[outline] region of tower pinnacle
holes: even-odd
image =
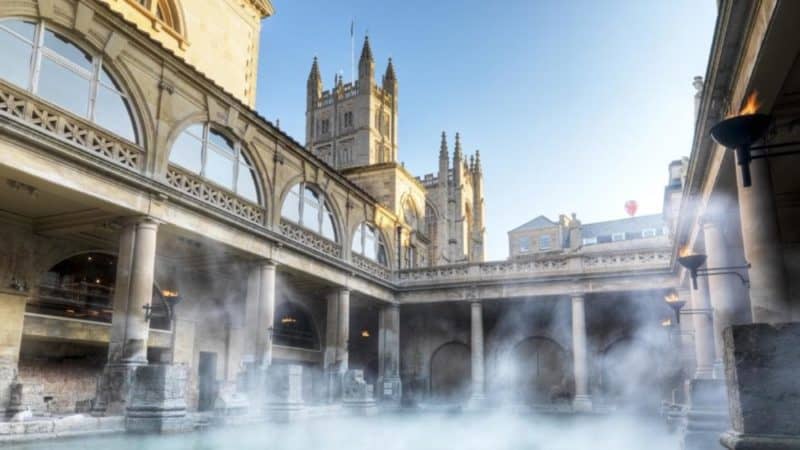
[[[446,133],[442,130],[441,137],[440,150],[439,155],[440,159],[445,158],[443,159],[447,159],[449,155],[446,138]]]

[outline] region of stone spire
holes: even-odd
[[[387,91],[396,96],[397,92],[397,81],[391,57],[390,59],[389,57],[387,66],[383,77],[382,84],[382,88]]]
[[[460,135],[457,131],[455,135],[454,154],[454,160],[456,160],[460,161],[464,158],[462,158],[462,154],[460,140]]]
[[[448,159],[449,157],[449,153],[447,145],[446,137],[446,133],[442,130],[441,137],[440,150],[439,155],[440,159]]]
[[[474,155],[470,155],[468,167],[469,167],[469,171],[472,172],[474,171],[475,163],[475,159]]]
[[[315,55],[307,82],[307,112],[312,111],[317,100],[321,97],[323,90],[323,84],[317,58]]]
[[[309,85],[313,82],[321,81],[321,75],[316,55],[313,59],[312,66],[308,77],[308,81]]]
[[[396,77],[393,65],[392,59],[391,56],[388,60],[388,62],[384,77],[384,80],[392,80],[392,81],[396,80]]]
[[[475,156],[474,171],[477,173],[481,173],[482,171],[481,163],[480,158],[480,151],[476,150]]]
[[[365,36],[365,38],[359,62],[359,80],[362,82],[369,82],[371,83],[374,77],[374,60],[369,42],[368,36]]]

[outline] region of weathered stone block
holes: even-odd
[[[266,398],[264,412],[269,419],[280,422],[288,422],[305,417],[305,407],[302,395],[302,366],[296,365],[273,365],[269,370],[267,379]]]
[[[732,326],[724,331],[725,352],[724,357],[730,412],[733,429],[722,437],[721,442],[729,449],[800,449],[800,389],[797,376],[800,371],[800,323],[777,323],[773,324],[753,324]]]
[[[131,432],[168,432],[185,431],[191,428],[191,424],[186,415],[185,389],[188,378],[188,368],[184,365],[175,365],[159,364],[138,367],[135,372],[129,402],[126,411],[126,431]]]
[[[121,415],[125,414],[128,399],[136,370],[140,366],[134,365],[124,365],[108,364],[104,369],[98,380],[97,387],[97,394],[93,406],[92,415]]]
[[[362,370],[348,370],[345,374],[342,384],[343,393],[342,398],[342,404],[351,414],[358,415],[374,415],[377,411],[377,407],[373,393],[373,386],[365,381]]]

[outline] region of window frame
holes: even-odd
[[[623,232],[613,232],[611,236],[611,241],[614,242],[625,241],[626,239],[626,234]]]
[[[551,250],[552,248],[552,236],[548,234],[544,234],[539,236],[538,242],[539,246],[539,250]]]
[[[318,189],[312,188],[310,184],[303,181],[291,185],[284,196],[281,205],[281,218],[304,228],[332,242],[339,243],[339,233],[337,224],[336,215],[331,207],[326,195]],[[317,228],[312,228],[307,225],[304,220],[304,210],[306,199],[305,194],[307,190],[314,194],[317,200]],[[297,213],[298,221],[284,215],[284,210],[288,199],[295,187],[298,187],[297,198]],[[330,221],[333,237],[324,234],[325,217],[326,213],[330,217]]]
[[[259,173],[254,166],[246,149],[240,140],[232,138],[225,132],[210,122],[194,122],[182,128],[172,143],[168,160],[169,164],[198,175],[206,181],[231,192],[249,202],[263,206],[262,199],[262,193]],[[183,134],[188,134],[200,143],[200,171],[198,172],[173,161],[171,157],[176,142]],[[225,186],[207,176],[208,150],[215,152],[220,157],[230,159],[233,167],[231,186]],[[242,165],[250,169],[250,174],[253,179],[256,199],[252,199],[243,195],[239,191],[239,179]],[[208,139],[212,131],[230,142],[233,155],[227,155],[222,152],[228,150]],[[189,130],[195,125],[202,126],[202,136],[198,136]]]
[[[388,268],[389,264],[388,246],[380,229],[376,226],[368,222],[364,221],[359,224],[353,235],[353,241],[351,244],[351,251],[361,256]],[[367,231],[370,231],[375,237],[373,244],[374,258],[367,254]],[[356,242],[356,237],[358,237],[359,242]],[[381,260],[381,253],[383,256],[383,260]]]
[[[31,57],[28,67],[27,86],[21,86],[4,79],[8,83],[14,85],[51,104],[70,113],[83,118],[113,135],[140,146],[143,135],[131,96],[126,90],[111,66],[106,65],[102,54],[87,49],[66,33],[42,20],[33,20],[29,18],[12,16],[0,18],[0,32],[8,33],[15,39],[20,40],[31,47]],[[79,113],[50,99],[39,94],[40,89],[42,62],[44,56],[51,62],[75,75],[88,81],[88,96],[85,112]],[[96,116],[96,110],[98,93],[101,88],[107,89],[121,98],[123,104],[127,110],[132,134],[130,138],[113,131],[97,121]],[[77,64],[57,51],[46,46],[44,41],[48,30],[57,38],[63,39],[66,43],[75,47],[90,58],[91,70]],[[21,35],[11,27],[4,26],[3,22],[17,21],[32,24],[34,28],[33,41]],[[111,87],[101,79],[104,72],[111,81]]]
[[[655,228],[646,228],[641,231],[641,237],[644,238],[656,237],[657,235],[657,229]]]
[[[531,240],[530,236],[520,236],[517,240],[517,248],[520,253],[527,253],[531,251]]]

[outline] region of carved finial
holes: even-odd
[[[454,153],[454,158],[460,159],[462,158],[462,154],[460,140],[460,133],[456,132],[455,136]]]

